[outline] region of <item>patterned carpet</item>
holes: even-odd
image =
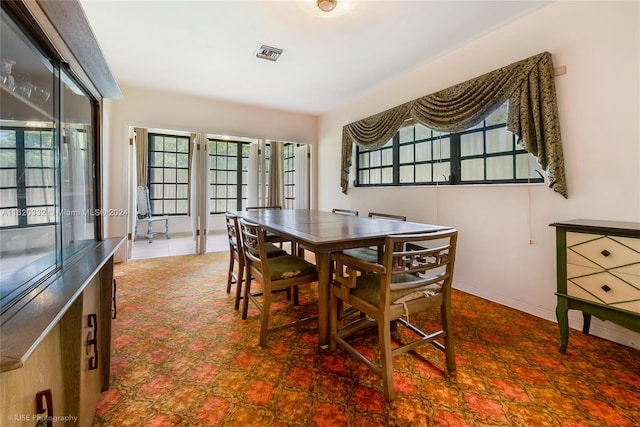
[[[572,330],[566,356],[557,351],[559,335],[556,324],[455,290],[453,306],[458,371],[453,380],[444,377],[443,354],[429,346],[419,349],[420,358],[407,354],[394,358],[397,398],[390,404],[384,402],[380,381],[366,367],[338,348],[335,353],[318,348],[314,322],[299,329],[281,330],[270,337],[267,349],[258,347],[258,311],[253,307],[246,322],[233,308],[233,297],[225,293],[228,252],[131,261],[116,266],[118,315],[114,323],[114,342],[111,389],[102,394],[94,421],[95,426],[427,426],[637,426],[640,419],[640,356],[639,351]],[[315,293],[301,291],[301,307],[290,306],[283,295],[278,296],[276,323],[286,316],[298,316],[315,312]],[[376,339],[364,337],[360,345],[375,344]],[[419,322],[434,321],[425,316]]]

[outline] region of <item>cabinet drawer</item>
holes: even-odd
[[[636,239],[621,237],[569,232],[566,234],[567,250],[567,262],[572,264],[604,269],[625,268],[627,273],[640,275],[640,239]]]
[[[635,312],[640,313],[640,276],[620,274],[616,275],[606,271],[600,271],[579,266],[575,266],[567,265],[568,276],[567,285],[567,291],[568,295],[587,300],[599,304],[604,304]]]

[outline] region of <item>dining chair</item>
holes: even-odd
[[[245,265],[240,233],[239,222],[238,217],[234,214],[227,212],[225,215],[230,254],[229,268],[227,281],[226,292],[230,294],[232,284],[236,283],[236,291],[234,308],[238,311],[240,302],[242,298],[242,286],[244,275]],[[288,254],[285,251],[267,242],[266,247],[266,253],[267,257],[274,257]],[[236,274],[234,266],[237,261],[238,267],[238,271]]]
[[[359,212],[355,210],[349,210],[345,209],[333,208],[331,213],[338,214],[352,216],[358,216]]]
[[[272,327],[269,326],[272,300],[274,292],[291,289],[301,285],[317,282],[318,274],[315,265],[298,256],[286,254],[281,256],[269,258],[266,253],[265,234],[260,226],[240,218],[242,242],[245,259],[245,283],[242,316],[243,320],[247,318],[249,299],[253,302],[261,312],[260,343],[262,347],[266,346],[268,334],[285,328],[295,326],[316,319],[318,316],[313,316]],[[262,305],[258,299],[259,294],[252,294],[251,289],[252,279],[262,284]]]
[[[456,369],[451,316],[451,289],[458,231],[453,229],[438,232],[406,235],[391,235],[386,237],[384,254],[382,263],[371,263],[340,253],[331,254],[336,264],[335,273],[330,292],[330,347],[333,351],[338,345],[346,350],[382,378],[384,395],[387,400],[395,399],[392,356],[414,350],[419,346],[430,343],[445,354],[445,363],[448,374],[452,375]],[[371,326],[377,326],[378,336],[379,364],[366,357],[361,344],[351,345],[348,341],[351,336]],[[433,309],[440,309],[440,329],[432,332],[424,332],[414,324],[422,319],[418,314]],[[349,323],[339,321],[338,301],[344,301],[362,313],[363,317]],[[408,249],[406,243],[426,242],[428,247],[416,246],[421,249]],[[404,326],[411,333],[401,334],[397,324]],[[397,344],[392,345],[392,331]],[[417,339],[409,340],[412,333]]]
[[[383,250],[382,246],[377,247],[367,247],[348,249],[343,252],[350,256],[358,258],[370,262],[379,262],[381,254]],[[381,213],[369,212],[368,217],[373,218],[402,221],[406,221],[406,216],[400,215]]]
[[[266,232],[266,241],[279,244],[280,248],[283,248],[283,243],[288,242],[287,239],[274,233]],[[283,208],[279,205],[273,205],[269,206],[253,206],[244,208],[248,211],[265,210],[280,210]]]

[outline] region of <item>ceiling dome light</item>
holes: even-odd
[[[334,10],[337,5],[337,0],[317,0],[317,4],[318,8],[324,12],[330,12],[330,11]]]

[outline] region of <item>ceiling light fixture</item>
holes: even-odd
[[[335,9],[337,5],[337,0],[317,0],[317,4],[318,8],[324,12],[329,12]]]

